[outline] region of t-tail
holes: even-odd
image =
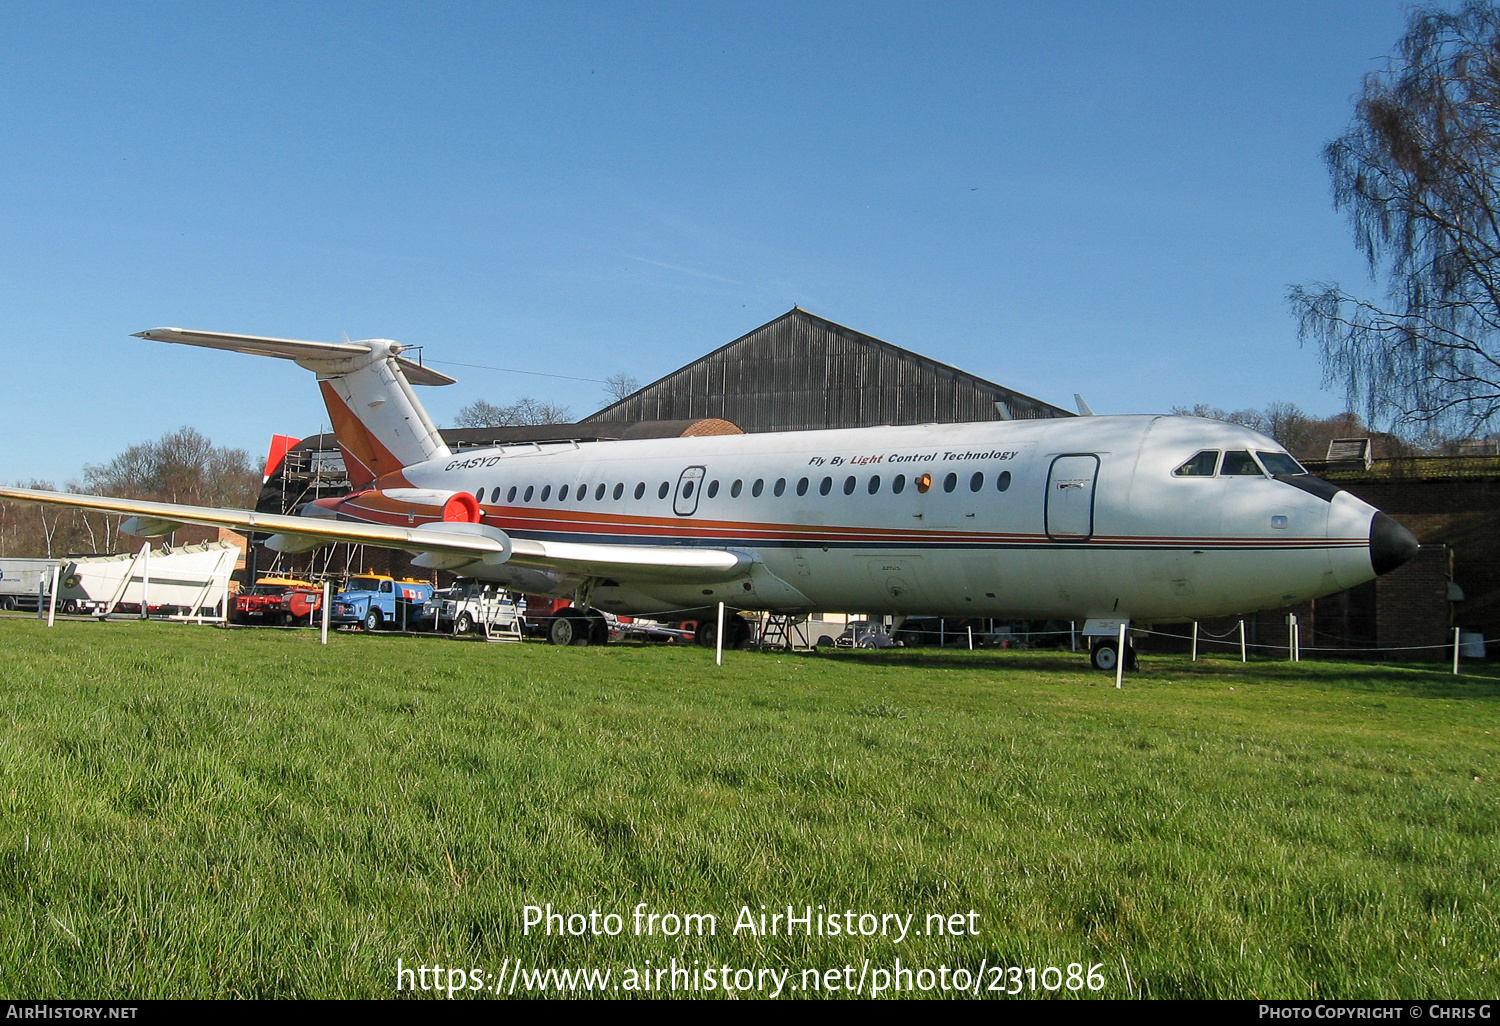
[[[455,379],[400,356],[404,347],[394,341],[381,339],[327,343],[197,331],[168,327],[136,332],[137,337],[292,360],[316,374],[333,430],[343,454],[352,487],[357,490],[413,464],[446,457],[452,454],[413,391],[412,384],[437,385],[453,384]]]

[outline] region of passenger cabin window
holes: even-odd
[[[517,486],[512,485],[508,491],[506,499],[507,503],[514,503],[517,493]]]
[[[892,481],[891,489],[894,494],[899,494],[903,492],[906,484],[906,479],[904,474],[898,474]]]
[[[972,475],[970,483],[970,488],[971,492],[977,492],[982,489],[984,481],[984,476],[982,472],[977,472]]]
[[[819,488],[820,494],[825,496],[829,494],[832,488],[832,477],[825,477],[822,481]]]
[[[1226,451],[1221,470],[1221,476],[1263,476],[1260,468],[1248,451]]]
[[[601,483],[596,486],[594,497],[594,501],[602,501],[607,487],[605,483]]]
[[[786,485],[786,480],[783,478],[778,478],[774,487],[774,495],[777,497],[781,497],[784,493]]]
[[[757,479],[752,486],[752,497],[759,497],[763,491],[763,479]]]
[[[873,475],[870,479],[868,485],[868,490],[869,494],[873,495],[878,493],[881,483],[881,479],[879,475]]]
[[[637,485],[634,491],[634,498],[638,500],[642,499],[645,492],[645,484],[641,482],[637,484]]]
[[[565,484],[561,488],[558,495],[559,502],[567,501],[570,489],[570,486]]]
[[[743,481],[738,479],[731,484],[730,494],[732,498],[737,498],[741,495]]]
[[[1174,471],[1174,476],[1187,477],[1212,477],[1215,472],[1220,451],[1214,450],[1206,450],[1198,453]]]
[[[617,501],[621,499],[624,492],[624,487],[623,483],[617,483],[614,488],[612,494],[613,499]]]
[[[543,488],[540,497],[540,501],[545,502],[550,498],[551,490],[551,486],[549,485]]]
[[[943,486],[945,492],[953,492],[956,487],[958,478],[956,473],[950,473],[946,475]]]
[[[533,495],[535,490],[533,486],[528,485],[523,496],[523,501],[530,503],[532,501]]]
[[[1008,471],[1004,471],[997,477],[997,489],[1002,492],[1009,488],[1011,481],[1011,473]]]
[[[669,493],[670,489],[670,482],[663,482],[660,486],[658,492],[658,499],[665,499]]]
[[[1257,451],[1257,455],[1267,471],[1274,476],[1304,475],[1308,473],[1294,458],[1285,453]]]
[[[799,479],[796,489],[797,496],[805,496],[807,492],[809,484],[809,479],[804,477],[804,478]]]
[[[717,496],[719,489],[719,483],[716,479],[710,482],[707,491],[707,497],[711,499]]]

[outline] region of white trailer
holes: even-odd
[[[41,558],[0,558],[0,610],[38,610],[39,596],[46,592],[53,568],[58,565],[58,560]]]
[[[241,551],[235,545],[223,542],[207,542],[170,549],[151,550],[148,543],[138,552],[106,556],[84,557],[62,561],[57,601],[59,611],[106,616],[116,612],[130,612],[208,620],[222,620],[228,604],[228,585]]]

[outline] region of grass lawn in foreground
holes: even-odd
[[[336,635],[322,648],[315,633],[69,620],[50,630],[31,617],[0,617],[0,994],[9,997],[394,997],[401,968],[460,968],[463,982],[506,993],[514,968],[611,971],[595,991],[625,997],[668,965],[699,972],[650,995],[724,996],[703,973],[759,972],[748,992],[801,996],[886,986],[902,996],[953,994],[955,978],[983,995],[1310,998],[1494,996],[1500,971],[1500,904],[1497,894],[1500,680],[1405,666],[1147,658],[1119,692],[1080,655],[984,651],[727,653],[722,669],[697,648],[504,646],[432,637]],[[786,914],[911,915],[907,935],[734,930],[743,913]],[[550,905],[555,912],[620,916],[618,935],[525,932],[525,907]],[[701,933],[636,933],[635,910],[696,917]],[[1069,986],[1070,965],[1096,971],[1100,990]],[[555,977],[534,993],[570,993]]]

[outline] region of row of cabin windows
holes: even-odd
[[[505,494],[505,503],[512,504],[519,500],[524,503],[552,501],[553,485],[521,487],[513,484]],[[574,501],[583,502],[589,499],[590,487],[586,485],[573,486],[565,484],[556,489],[556,502],[567,502],[572,495]],[[602,501],[607,493],[615,500],[623,498],[626,486],[617,482],[612,488],[602,483],[593,487],[593,501]],[[968,479],[968,490],[978,494],[985,486],[986,474],[975,471]],[[905,474],[898,474],[888,483],[892,494],[903,494],[909,482]],[[942,482],[943,491],[950,494],[958,489],[960,479],[958,474],[949,472]],[[912,483],[918,492],[925,493],[933,486],[932,476],[924,474],[913,479]],[[1007,491],[1012,480],[1010,471],[1003,471],[995,479],[996,491]],[[866,482],[865,490],[871,495],[879,494],[883,478],[873,474]],[[852,495],[859,487],[857,476],[850,475],[841,483],[844,495]],[[817,487],[820,495],[829,495],[835,486],[833,477],[824,477]],[[787,491],[788,479],[778,478],[772,488],[773,496],[780,497]],[[803,477],[795,484],[795,494],[805,496],[811,485],[810,479]],[[756,479],[749,489],[752,497],[760,497],[765,489],[765,479]],[[744,480],[736,479],[729,487],[730,497],[739,498],[744,489]],[[705,488],[706,497],[717,498],[721,483],[714,479]],[[683,483],[682,498],[690,499],[697,484],[689,479]],[[671,492],[671,483],[663,481],[657,490],[658,499],[665,500]],[[646,484],[638,481],[633,490],[634,499],[639,500],[645,496]],[[490,502],[500,502],[501,487],[497,485],[490,493]],[[475,497],[480,503],[485,501],[487,488],[480,488]]]

